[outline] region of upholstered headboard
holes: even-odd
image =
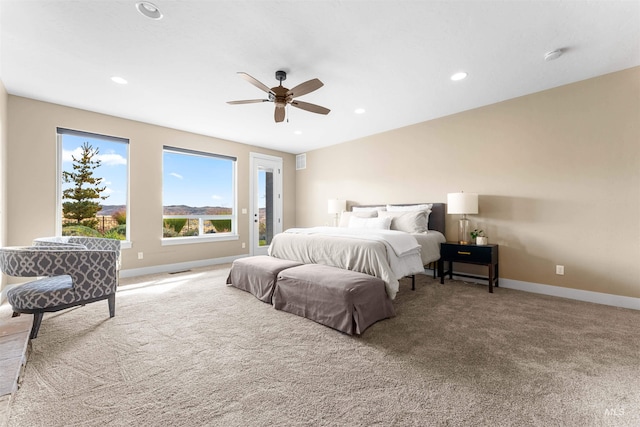
[[[432,203],[432,210],[429,216],[428,228],[431,230],[435,230],[445,234],[445,227],[446,203]],[[384,206],[387,204],[362,205],[350,204],[349,209],[350,211],[353,206],[369,207],[380,206]],[[422,203],[414,203],[402,204],[398,203],[395,205],[401,205],[405,206],[422,204],[431,202],[424,202]]]

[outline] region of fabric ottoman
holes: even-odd
[[[272,296],[278,273],[284,269],[301,265],[299,262],[291,261],[268,256],[253,256],[234,260],[226,283],[232,286],[251,293],[263,302],[271,303]]]
[[[273,305],[277,309],[301,316],[351,335],[361,334],[371,325],[377,321],[395,316],[395,311],[385,289],[385,282],[376,277],[361,273],[318,264],[308,264],[281,270],[278,276],[273,297]]]

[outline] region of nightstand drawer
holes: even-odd
[[[496,250],[495,245],[478,246],[474,245],[442,244],[441,247],[441,255],[442,259],[455,262],[461,262],[485,264],[491,264],[494,250]]]

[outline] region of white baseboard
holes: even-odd
[[[502,278],[499,278],[500,287],[553,296],[617,307],[638,310],[640,310],[640,298],[629,297],[597,292],[562,287],[522,281]],[[469,278],[458,276],[454,274],[454,278],[461,280],[487,284],[487,280]]]
[[[582,301],[612,306],[630,309],[640,310],[640,298],[629,297],[597,292],[554,286],[534,283],[508,279],[500,279],[500,287],[515,289],[530,292],[572,299]]]
[[[233,256],[211,259],[185,262],[179,263],[158,265],[149,267],[121,270],[119,275],[122,278],[139,276],[151,274],[175,272],[182,271],[190,269],[210,266],[234,262],[235,259],[243,258],[249,255],[240,255],[238,256]]]

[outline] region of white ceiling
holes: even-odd
[[[164,14],[161,20],[148,19],[137,12],[134,1],[0,0],[0,76],[8,93],[296,154],[640,65],[640,1],[299,1],[189,1],[152,0]],[[243,70],[270,87],[276,86],[275,71],[281,69],[289,74],[283,85],[290,88],[311,78],[319,78],[326,86],[298,99],[332,109],[328,117],[290,107],[289,122],[274,123],[272,103],[229,105],[225,101],[262,98],[264,93],[235,74]],[[555,61],[544,62],[545,52],[562,48],[565,54]],[[469,73],[468,79],[454,83],[448,78],[459,69]],[[121,86],[109,80],[117,74],[130,82]],[[367,109],[364,115],[353,114],[358,107]]]

